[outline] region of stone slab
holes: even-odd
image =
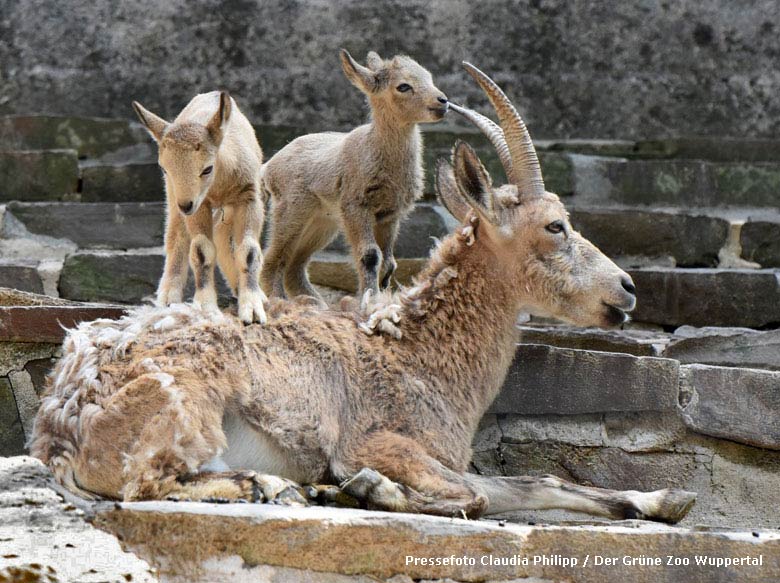
[[[449,578],[456,581],[484,581],[531,577],[547,579],[606,583],[631,581],[635,582],[672,583],[692,577],[714,582],[731,581],[736,571],[744,582],[780,575],[780,535],[770,531],[758,531],[759,537],[723,530],[693,530],[632,522],[606,526],[525,526],[487,521],[476,521],[331,508],[291,508],[263,505],[217,505],[213,504],[140,502],[97,510],[96,524],[120,537],[128,549],[159,566],[162,577],[186,577],[189,571],[193,581],[197,580],[197,566],[205,561],[239,554],[248,565],[266,564],[324,572],[374,576],[381,580],[403,574],[414,580]],[[680,556],[694,562],[693,555],[730,556],[763,556],[763,566],[737,570],[706,567],[678,568],[616,565],[612,567],[593,566],[593,552],[614,556]],[[578,569],[552,562],[524,565],[485,565],[480,557],[555,555],[578,558]],[[409,565],[406,557],[452,556],[476,558],[473,565]],[[176,571],[164,570],[175,557]],[[590,566],[583,566],[585,555],[591,555]]]
[[[780,449],[780,372],[762,371],[752,369],[730,368],[695,364],[681,366],[680,389],[680,402],[681,414],[687,426],[700,433],[769,449]]]
[[[24,454],[25,439],[24,428],[23,428],[10,381],[7,377],[0,377],[0,456],[14,456]]]
[[[740,242],[742,250],[742,257],[759,264],[763,267],[780,267],[780,222],[761,220],[757,217],[742,226],[740,234]]]
[[[81,301],[102,302],[139,303],[143,298],[154,295],[164,264],[164,257],[161,253],[81,252],[69,256],[64,263],[59,286],[60,295],[68,299]]]
[[[81,188],[79,200],[83,202],[165,202],[165,193],[161,170],[156,163],[127,163],[108,165],[89,165],[81,168]]]
[[[116,119],[38,115],[12,115],[0,117],[0,149],[11,150],[35,150],[68,149],[77,151],[80,156],[94,158],[148,140],[138,127],[134,127],[124,119]]]
[[[165,219],[165,203],[10,203],[6,210],[22,223],[30,233],[71,240],[82,248],[99,248],[128,249],[142,247],[154,247],[163,245],[163,234]]]
[[[501,392],[491,407],[491,412],[498,414],[576,414],[621,411],[673,411],[677,402],[678,376],[678,363],[674,360],[650,357],[640,357],[624,354],[557,348],[542,345],[522,344],[518,348]]]
[[[706,327],[700,329],[684,326],[676,330],[664,352],[663,356],[676,359],[685,364],[697,363],[724,366],[780,370],[780,330],[758,331],[746,328],[726,328]]]
[[[103,302],[135,304],[154,296],[163,270],[164,262],[163,250],[156,248],[125,251],[82,251],[69,256],[64,263],[60,279],[59,290],[61,296],[71,300],[90,302]],[[221,276],[217,274],[216,279],[220,305],[226,305],[232,296],[231,292]],[[193,292],[192,276],[185,290],[185,300],[191,299]]]
[[[594,328],[579,328],[565,325],[553,326],[541,326],[519,325],[520,342],[526,344],[543,344],[563,348],[568,348],[606,352],[616,352],[630,354],[637,356],[660,356],[664,346],[668,341],[668,335],[663,333],[641,330],[609,330]]]
[[[680,326],[686,324],[694,326],[728,326],[761,327],[780,323],[780,270],[642,268],[629,270],[637,289],[637,308],[632,314],[633,320],[669,326]]]
[[[33,293],[41,293],[44,291],[43,284],[38,269],[38,262],[33,260],[8,260],[0,259],[0,286]]]
[[[83,321],[89,321],[101,318],[118,319],[125,313],[124,308],[115,306],[96,306],[26,306],[0,307],[0,341],[51,343],[58,343],[63,340],[66,328],[73,328]]]
[[[84,512],[69,500],[65,501],[51,486],[51,473],[35,458],[22,457],[0,458],[0,582],[22,582],[63,583],[68,582],[91,583],[105,582],[118,583],[151,583],[158,580],[155,572],[147,562],[123,550],[117,538],[92,526]]]
[[[718,252],[726,243],[729,227],[728,220],[709,216],[678,212],[636,209],[592,209],[576,208],[570,211],[572,225],[610,257],[623,256],[672,257],[678,266],[715,267],[718,263]]]
[[[574,190],[578,204],[588,201],[609,201],[616,204],[629,205],[666,205],[686,208],[730,206],[765,207],[776,207],[780,190],[780,164],[773,162],[741,162],[727,163],[692,160],[625,160],[577,155],[573,157],[575,182]]]
[[[27,151],[0,151],[0,201],[13,201],[60,200],[77,192],[79,179],[79,172],[76,152],[71,150]]]

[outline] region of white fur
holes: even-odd
[[[283,449],[267,434],[254,428],[241,418],[227,413],[223,420],[223,430],[227,439],[227,448],[220,457],[223,463],[232,469],[252,470],[260,474],[270,474],[283,477],[301,483],[311,482],[315,477],[309,476],[294,463],[294,455]]]

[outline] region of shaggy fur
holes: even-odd
[[[440,121],[448,108],[446,96],[434,85],[430,73],[408,57],[399,56],[384,61],[374,52],[369,53],[367,67],[358,65],[346,51],[341,51],[342,67],[349,80],[369,98],[372,121],[348,133],[331,132],[306,135],[294,140],[269,160],[263,168],[263,187],[270,194],[273,205],[272,231],[261,282],[268,296],[284,297],[304,294],[320,298],[306,276],[306,267],[312,254],[326,246],[341,229],[345,232],[359,277],[359,295],[368,290],[375,292],[387,286],[396,267],[393,251],[400,223],[422,193],[423,179],[422,158],[422,140],[417,124]]]
[[[259,285],[262,256],[259,241],[262,229],[264,212],[258,181],[262,160],[262,153],[251,125],[228,93],[213,92],[195,96],[171,124],[133,102],[137,114],[159,146],[159,163],[164,172],[167,196],[166,259],[164,272],[157,291],[158,304],[165,305],[181,302],[188,275],[188,259],[195,277],[195,302],[213,313],[218,312],[214,268],[218,264],[229,285],[238,298],[240,319],[246,324],[265,321],[264,294]]]

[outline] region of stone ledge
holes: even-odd
[[[76,581],[86,583],[104,581],[123,583],[128,582],[149,583],[158,580],[148,563],[132,554],[123,551],[118,540],[110,534],[102,531],[89,524],[83,511],[61,497],[52,487],[51,474],[37,459],[29,457],[0,458],[0,582],[30,581],[57,582]]]
[[[0,174],[3,178],[0,188],[0,201],[21,200],[60,200],[77,192],[79,176],[77,153],[73,150],[21,151],[0,151]]]
[[[94,320],[100,318],[119,319],[125,312],[125,308],[106,305],[82,305],[78,306],[0,306],[0,341],[44,343],[60,343],[64,338],[67,328],[73,328],[81,322]]]
[[[126,547],[157,566],[164,578],[196,581],[204,561],[237,556],[247,566],[264,564],[332,573],[373,576],[382,579],[402,574],[417,579],[451,578],[457,581],[499,580],[533,576],[546,579],[608,582],[658,582],[673,574],[675,582],[692,578],[714,582],[731,581],[737,572],[742,582],[780,577],[780,535],[771,531],[757,531],[758,537],[744,532],[714,529],[693,530],[629,521],[612,525],[542,526],[500,525],[494,521],[476,521],[332,508],[293,508],[263,505],[224,505],[193,503],[140,502],[98,509],[94,523],[119,537]],[[763,566],[726,569],[711,567],[593,566],[594,554],[618,557],[688,557],[692,563],[695,555],[763,557]],[[428,566],[408,564],[406,557],[446,557],[474,557],[476,565],[454,566]],[[531,565],[482,565],[482,557],[531,557]],[[577,568],[559,564],[533,565],[533,556],[577,558]],[[582,566],[586,555],[590,555],[589,566]]]
[[[625,354],[549,347],[545,345],[520,344],[502,390],[491,407],[491,413],[553,414],[557,415],[622,411],[660,411],[673,410],[677,403],[679,363],[675,360],[650,357],[641,357]]]
[[[700,433],[769,449],[780,449],[780,424],[777,419],[780,408],[780,372],[710,366],[693,364],[682,366],[680,372],[680,402],[682,418],[688,427]]]
[[[638,291],[637,308],[631,316],[637,321],[672,326],[690,325],[695,326],[734,326],[757,327],[780,323],[780,271],[768,269],[753,270],[739,269],[684,269],[645,268],[629,270]]]

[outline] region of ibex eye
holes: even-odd
[[[548,231],[554,234],[559,234],[564,231],[564,225],[562,221],[558,220],[553,222],[549,224],[545,227]]]
[[[409,84],[403,83],[399,85],[398,85],[396,89],[400,92],[404,93],[409,91],[413,89],[412,88]]]
[[[213,170],[213,166],[208,166],[201,172],[201,176],[205,176],[211,174],[211,173]]]

